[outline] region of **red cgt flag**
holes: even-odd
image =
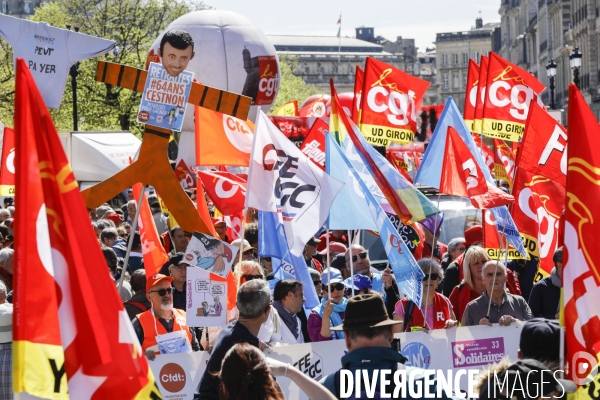
[[[25,61],[18,58],[16,64],[15,110],[17,201],[15,236],[15,276],[16,282],[13,336],[14,344],[14,392],[49,398],[65,398],[67,389],[59,377],[55,384],[53,371],[63,371],[68,381],[68,393],[71,399],[125,399],[161,397],[154,385],[154,379],[131,326],[101,252],[76,181],[55,128]],[[54,389],[65,396],[50,393]]]
[[[146,276],[151,276],[159,272],[161,268],[169,259],[167,254],[160,241],[152,214],[147,200],[146,193],[141,203],[141,207],[138,221],[144,266],[146,272]],[[134,200],[138,200],[142,189],[142,183],[133,185]]]
[[[580,385],[590,382],[585,378],[597,367],[600,352],[600,306],[600,245],[600,209],[597,202],[600,197],[600,154],[597,150],[597,141],[600,136],[600,126],[579,90],[574,85],[569,84],[568,120],[569,136],[576,135],[577,139],[568,145],[566,213],[564,231],[563,276],[564,298],[564,312],[566,335],[567,360],[570,364],[569,371],[574,382]]]
[[[489,57],[482,55],[480,58],[480,64],[478,80],[477,85],[477,92],[475,104],[474,117],[473,125],[474,133],[481,134],[482,130],[483,109],[485,100],[486,87],[487,81],[487,76],[489,61]]]
[[[5,127],[4,131],[2,151],[2,157],[0,169],[0,196],[15,196],[15,137],[13,129]]]
[[[466,91],[463,116],[466,124],[470,132],[475,133],[480,133],[475,130],[474,120],[475,122],[475,111],[477,100],[480,67],[473,59],[469,59],[468,73],[467,74]]]
[[[474,160],[473,155],[455,129],[449,126],[447,132],[446,149],[443,161],[439,192],[469,198],[474,206],[478,208],[491,208],[508,204],[514,201],[514,198],[488,183],[485,179],[483,172]]]
[[[198,175],[203,185],[205,190],[217,209],[224,215],[232,215],[244,210],[246,195],[246,189],[244,185],[237,181],[221,174],[217,174],[205,171],[197,171]]]
[[[351,118],[353,122],[357,125],[359,124],[361,108],[361,99],[363,90],[364,80],[364,71],[356,64],[355,76],[354,91],[353,105],[351,114]]]
[[[521,147],[518,154],[516,163],[519,168],[526,170],[532,173],[544,176],[566,187],[566,171],[567,143],[568,135],[566,130],[546,111],[536,103],[532,101],[530,108],[529,114]]]
[[[480,154],[481,154],[486,165],[490,170],[490,172],[494,172],[494,158],[495,160],[494,154],[488,146],[484,143],[482,143],[482,136],[476,134],[472,136],[475,143],[476,147],[480,149]]]
[[[299,149],[316,165],[324,171],[325,171],[325,133],[328,129],[328,124],[318,117],[313,124],[308,134]]]

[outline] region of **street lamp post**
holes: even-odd
[[[78,120],[77,97],[77,77],[79,74],[78,68],[81,62],[77,62],[71,66],[69,73],[71,77],[72,94],[73,102],[73,131],[78,131]],[[79,27],[74,27],[74,32],[79,32]],[[71,30],[71,25],[66,25],[67,29]]]
[[[582,54],[579,50],[577,46],[569,56],[570,60],[570,65],[573,70],[573,81],[575,85],[576,85],[579,90],[580,87],[579,73],[579,69],[581,66],[582,58]]]
[[[546,66],[547,74],[549,78],[550,94],[550,109],[555,109],[554,94],[555,84],[555,80],[557,64],[555,63],[553,59],[550,59],[547,64]]]

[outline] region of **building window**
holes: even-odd
[[[468,53],[462,53],[462,63],[464,64],[468,64],[469,60],[468,57]]]
[[[27,1],[25,2],[24,3],[24,13],[26,14],[30,14],[31,12],[31,2]]]
[[[479,52],[475,51],[474,50],[472,57],[473,58],[475,62],[479,63]]]
[[[443,54],[442,57],[442,65],[446,65],[448,64],[447,55],[448,54]]]
[[[443,88],[444,89],[448,89],[448,76],[447,74],[443,74],[442,76],[443,84],[442,82]]]
[[[467,84],[467,73],[463,73],[463,88],[466,88]]]
[[[8,0],[3,0],[2,3],[2,13],[7,14],[8,14]]]
[[[452,64],[458,64],[458,54],[452,54]]]
[[[458,89],[460,87],[459,84],[459,76],[456,72],[454,75],[453,73],[453,87],[454,89]]]
[[[308,66],[307,66],[303,69],[305,69],[305,73],[308,74],[309,74],[310,70]]]

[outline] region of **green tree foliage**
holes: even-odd
[[[308,97],[314,94],[318,94],[319,90],[315,86],[306,84],[301,77],[296,76],[292,73],[297,67],[297,58],[289,55],[280,55],[279,59],[280,65],[280,84],[278,94],[276,100],[272,106],[271,110],[275,110],[289,101],[298,100],[299,106]]]
[[[130,130],[137,134],[141,134],[142,126],[135,121],[142,94],[97,82],[93,79],[98,59],[144,69],[147,53],[153,42],[173,20],[191,11],[210,8],[203,3],[195,0],[57,0],[39,6],[32,17],[32,21],[43,21],[54,26],[64,28],[68,25],[79,28],[81,33],[108,39],[115,41],[119,49],[118,54],[109,53],[101,57],[82,61],[79,67],[79,75],[77,79],[79,130]],[[14,98],[14,72],[11,47],[5,41],[0,39],[0,119],[5,125],[12,126]],[[71,78],[69,77],[60,109],[50,111],[58,130],[64,131],[73,130]]]

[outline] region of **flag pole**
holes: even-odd
[[[348,229],[348,249],[350,257],[350,270],[352,282],[353,282],[354,271],[353,266],[352,258],[352,254],[351,245],[352,247],[351,231],[352,230]],[[353,284],[351,289],[352,291],[352,295],[353,297],[355,293],[354,290],[354,286]]]
[[[121,290],[126,269],[127,269],[129,259],[133,241],[133,235],[135,234],[137,226],[141,208],[141,204],[144,198],[145,190],[146,185],[142,185],[142,189],[138,200],[136,206],[136,211],[132,225],[131,234],[128,238],[128,242],[127,249],[124,261],[124,265],[120,275],[117,287],[119,292]]]
[[[495,267],[494,275],[492,284],[492,288],[491,292],[494,292],[493,291],[495,284],[496,279],[496,275],[498,267],[501,254],[501,247],[499,249]],[[492,293],[491,294],[490,292],[488,306],[487,310],[486,317],[489,321],[490,318],[489,313],[490,315],[490,311],[492,299]],[[506,226],[506,222],[503,227],[501,239],[504,235]],[[507,212],[508,214],[508,210],[507,208]],[[498,222],[497,220],[496,223]],[[498,245],[501,246],[500,244]]]
[[[431,258],[434,258],[434,255],[436,243],[436,233],[438,229],[438,218],[436,213],[436,217],[434,227],[434,232],[432,232],[431,254]],[[438,192],[437,203],[437,208],[439,212],[440,197],[442,193]],[[440,259],[442,255],[440,253]]]
[[[242,254],[243,246],[245,231],[245,224],[247,209],[245,206],[243,214],[242,226],[240,240],[240,247],[239,252],[238,263],[242,263]],[[234,268],[235,270],[235,265]]]

